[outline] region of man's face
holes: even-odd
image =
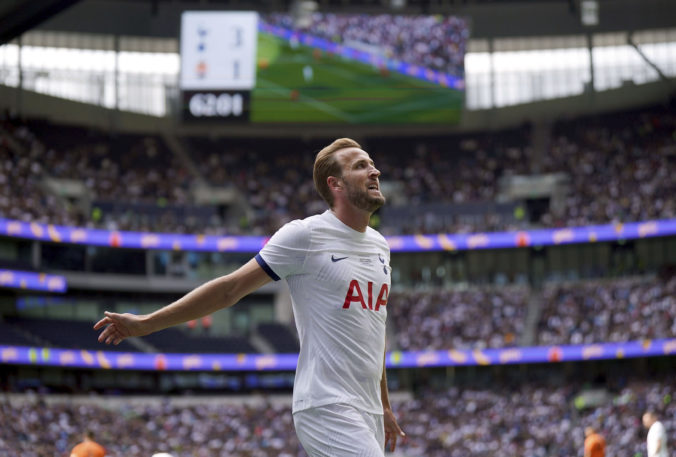
[[[380,172],[375,167],[374,163],[366,152],[358,148],[348,148],[337,152],[337,159],[342,166],[342,180],[344,184],[348,201],[357,208],[372,213],[382,206],[385,202],[385,198],[380,191],[379,180]]]
[[[644,414],[642,418],[642,421],[645,428],[650,428],[650,427],[652,424],[652,419],[650,415],[648,414]]]

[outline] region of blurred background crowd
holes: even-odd
[[[292,15],[286,14],[272,14],[263,16],[264,21],[272,25],[283,27],[290,30],[299,30],[313,36],[359,49],[364,46],[373,54],[457,76],[463,76],[465,47],[469,36],[469,22],[464,18],[435,15],[406,16],[387,14],[371,15],[314,13],[303,24],[297,24]]]
[[[643,455],[646,431],[640,420],[646,410],[654,410],[669,432],[676,428],[676,402],[672,398],[675,386],[673,379],[636,380],[616,379],[591,390],[575,381],[568,384],[527,381],[490,386],[455,386],[445,389],[427,389],[415,396],[394,400],[392,405],[408,438],[399,441],[394,456],[460,457],[470,455],[487,457],[499,454],[509,457],[528,456],[566,456],[583,454],[584,427],[593,426],[606,438],[607,455]],[[147,457],[157,452],[168,452],[177,457],[306,457],[295,435],[289,398],[238,398],[203,399],[199,397],[147,398],[138,400],[92,396],[69,401],[59,397],[47,398],[34,394],[20,399],[9,397],[0,399],[0,452],[9,457],[40,457],[48,455],[66,455],[83,431],[89,428],[111,456]],[[589,392],[595,392],[595,403],[588,403]]]
[[[561,121],[551,128],[546,151],[534,157],[529,124],[514,130],[427,139],[423,142],[370,139],[364,146],[371,154],[381,172],[382,187],[390,202],[378,219],[378,228],[385,234],[438,233],[470,233],[542,227],[564,227],[676,218],[676,176],[672,171],[676,166],[676,117],[673,110],[658,107],[608,116]],[[5,117],[0,125],[0,183],[0,217],[26,221],[125,230],[216,234],[271,234],[285,222],[323,211],[326,207],[314,190],[311,173],[315,153],[325,144],[281,139],[242,140],[234,139],[183,138],[184,154],[176,154],[159,136],[109,135],[87,129],[24,121]],[[504,185],[510,177],[559,176],[564,184],[560,193],[537,207],[524,199],[511,199]],[[212,189],[228,188],[238,196],[228,207],[196,200],[194,189],[205,185]],[[80,190],[63,196],[67,186]],[[508,203],[505,210],[495,211],[495,205]],[[452,153],[453,160],[442,159]]]

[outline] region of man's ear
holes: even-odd
[[[337,177],[331,176],[327,177],[327,182],[330,189],[338,190],[343,188],[342,187],[341,179]]]

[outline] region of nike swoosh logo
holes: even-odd
[[[345,256],[347,257],[342,257],[336,258],[333,254],[331,257],[332,262],[337,262],[341,260],[343,260],[349,257]]]

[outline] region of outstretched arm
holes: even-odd
[[[259,265],[255,259],[251,260],[234,272],[212,280],[196,288],[177,301],[150,314],[144,315],[136,315],[128,313],[120,314],[106,311],[104,317],[94,325],[94,329],[105,328],[98,337],[98,341],[116,345],[126,338],[145,335],[191,320],[199,318],[235,304],[243,297],[271,281],[270,277]]]
[[[385,366],[385,355],[384,353],[383,371],[381,379],[381,398],[383,406],[385,435],[385,446],[386,450],[389,442],[391,445],[391,451],[394,452],[399,437],[405,438],[406,436],[399,426],[390,405]]]

